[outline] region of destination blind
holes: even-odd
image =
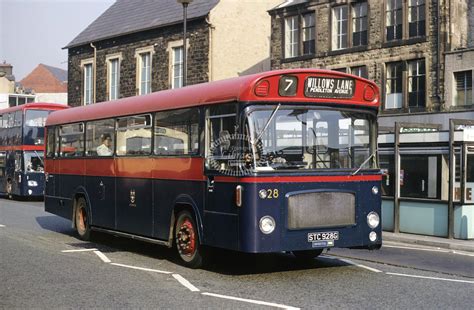
[[[355,90],[355,79],[351,78],[342,78],[320,77],[308,77],[305,82],[305,97],[322,98],[352,98],[354,94]]]

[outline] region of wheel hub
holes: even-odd
[[[177,242],[179,253],[185,255],[189,255],[189,256],[193,254],[195,250],[195,235],[192,223],[187,218],[181,225],[177,234]]]

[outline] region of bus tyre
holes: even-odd
[[[177,217],[175,228],[175,242],[178,253],[184,265],[190,268],[200,268],[204,262],[203,249],[200,243],[196,222],[192,214],[188,211],[181,211]]]
[[[310,261],[317,257],[322,253],[324,249],[316,249],[314,250],[298,251],[294,251],[292,252],[295,257],[299,260],[304,261]]]
[[[82,197],[80,197],[77,201],[75,211],[75,226],[80,239],[86,241],[90,240],[90,233],[91,235],[90,226],[90,220],[88,212],[86,200]]]

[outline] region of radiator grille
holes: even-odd
[[[355,224],[355,195],[352,193],[336,192],[311,192],[292,195],[288,197],[288,229],[318,228],[334,226],[343,226]]]

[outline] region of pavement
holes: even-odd
[[[440,237],[428,236],[412,234],[400,233],[396,233],[385,231],[383,231],[382,236],[383,241],[388,241],[400,243],[421,245],[453,250],[470,252],[474,252],[474,239],[465,240],[455,239],[451,239]]]

